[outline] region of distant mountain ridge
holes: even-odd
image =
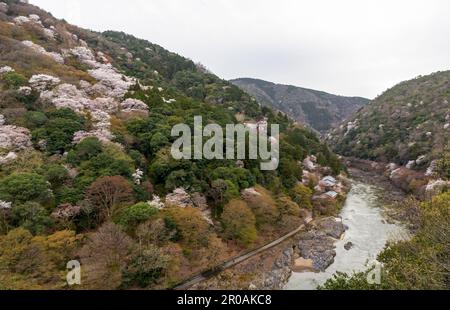
[[[283,112],[294,118],[295,120],[305,124],[320,132],[324,133],[352,115],[361,108],[368,104],[370,100],[362,97],[349,97],[339,96],[320,91],[288,85],[277,84],[259,79],[247,78],[240,78],[229,81],[256,98],[262,105],[270,107]]]

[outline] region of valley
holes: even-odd
[[[400,83],[371,101],[360,97],[344,97],[313,90],[247,78],[228,81],[214,74],[202,65],[146,40],[118,31],[91,31],[69,23],[24,0],[0,0],[0,290],[165,290],[169,289],[224,290],[343,289],[389,290],[449,289],[450,231],[450,71],[438,72]],[[82,269],[81,282],[72,284],[66,280],[67,262],[76,262]],[[370,261],[381,262],[381,282],[369,283]],[[261,154],[253,154],[257,144]]]
[[[389,242],[410,239],[410,232],[405,221],[397,221],[390,217],[389,212],[392,204],[400,202],[406,198],[405,193],[391,184],[385,177],[374,172],[368,172],[353,168],[350,171],[353,178],[351,189],[341,211],[336,216],[336,222],[334,217],[325,219],[329,222],[324,226],[317,226],[322,220],[318,219],[307,223],[306,227],[292,234],[290,239],[275,247],[261,249],[260,253],[251,259],[247,258],[239,262],[239,266],[227,266],[224,271],[211,275],[184,287],[192,289],[252,289],[256,290],[267,289],[314,290],[333,277],[337,272],[351,274],[368,270],[375,265],[378,256]],[[314,261],[326,261],[321,270],[314,269]],[[322,238],[329,233],[332,238]],[[305,260],[302,256],[312,257]],[[312,233],[313,239],[309,238]]]
[[[335,274],[338,272],[351,274],[368,270],[375,266],[376,259],[385,247],[388,242],[393,242],[407,238],[408,232],[401,224],[393,222],[386,218],[386,202],[382,197],[386,191],[396,190],[391,187],[383,189],[360,181],[354,181],[352,189],[343,208],[339,216],[347,229],[341,239],[336,242],[336,256],[332,265],[323,272],[318,273],[314,272],[293,273],[285,289],[294,290],[313,290],[322,285]]]

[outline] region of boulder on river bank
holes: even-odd
[[[298,246],[299,254],[303,260],[311,260],[314,271],[325,271],[334,261],[336,255],[335,246],[336,241],[342,237],[346,229],[341,220],[333,217],[321,219],[311,224],[311,230],[302,234],[299,241]]]
[[[327,235],[335,239],[340,239],[343,234],[344,234],[346,230],[345,226],[340,218],[328,217],[330,218],[327,218],[321,219],[313,223],[313,227],[318,231],[321,231]]]

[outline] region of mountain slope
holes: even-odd
[[[334,185],[341,196],[328,204],[328,200],[313,206],[312,190],[299,183],[303,181],[313,188],[324,175],[339,175],[343,167],[336,155],[311,131],[295,124],[283,114],[264,109],[246,93],[183,57],[170,52],[159,46],[123,33],[115,32],[97,33],[71,25],[34,6],[18,0],[8,0],[0,5],[0,289],[65,289],[66,264],[75,258],[80,260],[83,270],[82,288],[93,289],[144,288],[166,288],[221,261],[297,228],[312,211],[333,213],[345,194],[341,180]],[[280,123],[280,136],[269,138],[280,142],[280,157],[278,171],[260,171],[261,160],[176,160],[171,154],[171,147],[176,138],[170,133],[176,124],[186,124],[193,130],[195,116],[202,116],[204,125],[214,123],[221,125],[243,123],[251,130]],[[302,162],[314,160],[314,172],[304,176]]]
[[[313,128],[323,133],[330,129],[334,126],[346,119],[359,109],[367,104],[370,100],[363,98],[338,96],[318,91],[292,86],[276,84],[258,79],[243,78],[230,81],[234,84],[238,86],[256,98],[261,104],[286,113],[301,123],[307,124]]]
[[[444,71],[403,82],[388,90],[351,118],[349,122],[342,125],[333,131],[328,138],[331,144],[335,146],[335,150],[344,155],[357,157],[385,162],[392,162],[418,168],[424,168],[434,160],[442,158],[449,146],[450,134],[450,71]]]

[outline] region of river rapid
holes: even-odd
[[[290,290],[314,290],[318,286],[323,284],[337,272],[343,272],[349,274],[354,272],[365,271],[372,266],[378,255],[384,248],[388,241],[407,238],[408,232],[401,224],[389,224],[384,214],[385,202],[383,190],[377,186],[368,184],[360,181],[353,181],[353,186],[350,192],[340,215],[343,222],[348,228],[343,238],[336,243],[336,255],[334,263],[324,272],[320,273],[309,272],[299,273],[293,273],[285,289]],[[353,243],[353,247],[349,251],[343,247],[349,242]]]

